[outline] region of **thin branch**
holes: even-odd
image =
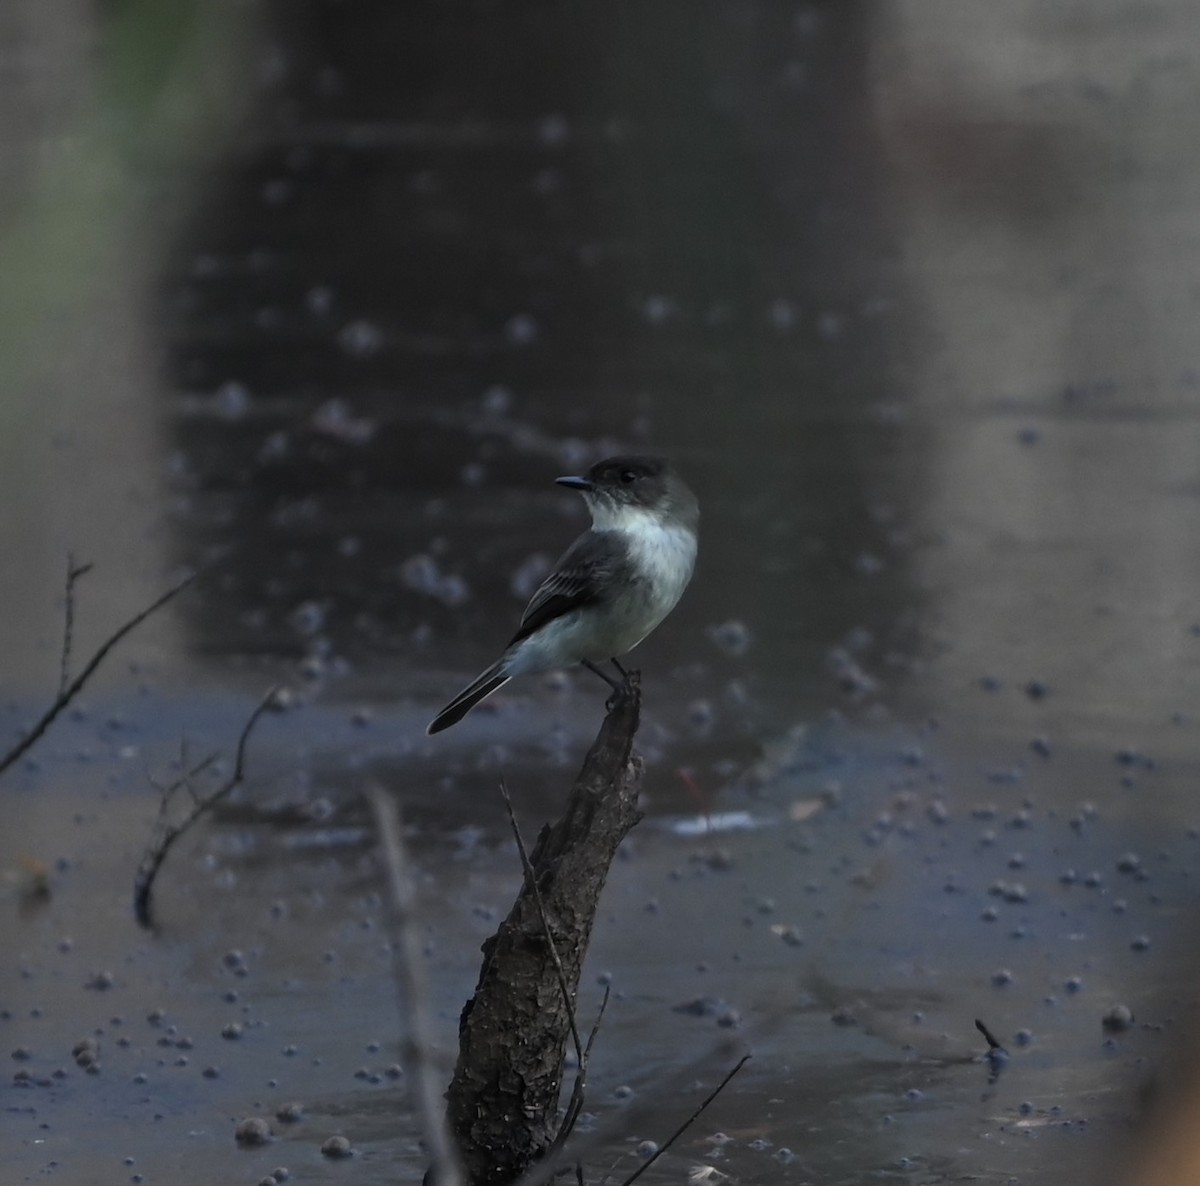
[[[981,1033],[988,1045],[989,1051],[1005,1049],[995,1037],[983,1021],[979,1019],[975,1019],[974,1024],[976,1029]]]
[[[607,1186],[616,1168],[631,1155],[630,1150],[623,1150],[611,1162],[600,1181],[600,1186]]]
[[[114,647],[139,625],[174,598],[197,578],[194,572],[178,582],[148,606],[134,616],[112,634],[98,649],[79,674],[62,689],[54,701],[26,736],[19,741],[16,746],[0,759],[0,776],[32,748],[59,715],[74,699]]]
[[[974,1023],[976,1028],[984,1038],[988,1045],[988,1050],[983,1056],[983,1060],[989,1066],[989,1085],[995,1084],[1008,1062],[1009,1054],[1003,1045],[998,1041],[984,1022],[977,1018]]]
[[[525,879],[535,903],[544,932],[567,1014],[578,1063],[582,1072],[585,1068],[584,1050],[578,1029],[573,1003],[563,967],[554,942],[553,935],[533,869],[516,820],[511,800],[503,773],[499,778],[501,792],[521,860]]]
[[[219,754],[213,751],[193,767],[182,774],[166,787],[151,783],[160,794],[159,819],[165,819],[172,800],[177,792],[182,789],[187,789],[194,804],[200,803],[191,780],[198,777],[217,761]]]
[[[654,1154],[650,1157],[632,1174],[622,1182],[620,1186],[630,1186],[664,1154],[668,1151],[677,1140],[698,1118],[715,1099],[752,1056],[747,1053],[738,1061],[717,1086]]]
[[[777,1031],[783,1020],[783,1014],[771,1014],[748,1033],[742,1033],[736,1043],[732,1038],[721,1041],[686,1061],[665,1077],[657,1076],[652,1084],[655,1098],[661,1099],[683,1091],[694,1078],[698,1069],[714,1059],[735,1058],[735,1048],[742,1048],[743,1042],[752,1039],[764,1039]],[[571,1160],[582,1160],[585,1155],[603,1147],[628,1130],[633,1118],[639,1115],[639,1105],[636,1101],[626,1106],[612,1111],[601,1117],[585,1134],[577,1135],[572,1143]],[[547,1155],[533,1165],[518,1181],[517,1186],[544,1186],[562,1170],[562,1161]],[[646,1119],[651,1119],[647,1109]]]
[[[397,941],[394,945],[396,980],[400,998],[400,1011],[406,1022],[409,1038],[406,1043],[413,1067],[422,1125],[432,1164],[427,1179],[439,1186],[462,1186],[462,1174],[441,1103],[442,1095],[430,1054],[432,1047],[432,1026],[428,1013],[429,995],[423,972],[424,960],[417,926],[415,885],[411,874],[395,804],[379,786],[373,786],[367,789],[367,798],[374,815],[389,879]]]
[[[151,897],[156,876],[167,855],[178,839],[190,829],[198,819],[231,793],[244,779],[245,756],[248,740],[260,718],[274,704],[281,685],[275,685],[264,695],[248,718],[238,739],[233,773],[215,792],[195,802],[192,808],[179,824],[160,824],[158,835],[142,858],[134,881],[134,911],[137,922],[145,929],[153,924]],[[187,787],[195,799],[189,780],[208,767],[216,758],[211,754],[190,772],[186,772],[168,788],[160,808],[160,822],[164,814],[168,798],[182,786]]]
[[[235,753],[235,767],[231,779],[219,792],[206,801],[206,807],[210,807],[228,794],[243,781],[246,749],[250,735],[259,719],[266,711],[274,706],[282,685],[274,685],[266,693],[250,715],[239,737]]]
[[[68,552],[64,612],[64,631],[60,665],[60,679],[58,693],[61,697],[69,684],[70,656],[72,647],[75,603],[75,584],[83,576],[90,572],[93,567],[92,563],[76,566],[72,554]]]
[[[611,995],[611,984],[605,983],[603,998],[584,1050],[584,1061],[589,1057]]]
[[[611,986],[606,984],[602,1001],[579,1063],[579,1067],[572,1090],[572,1094],[557,1133],[546,1154],[547,1159],[553,1159],[562,1148],[573,1132],[585,1102],[586,1070],[593,1044],[599,1030],[611,994]]]

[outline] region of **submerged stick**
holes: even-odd
[[[226,797],[243,781],[246,749],[249,738],[259,719],[274,703],[280,689],[277,684],[265,694],[248,718],[239,736],[233,773],[218,789],[200,799],[190,787],[190,779],[211,764],[213,756],[207,758],[164,792],[157,831],[139,865],[134,881],[134,914],[139,925],[148,930],[153,924],[152,895],[155,879],[171,848],[200,818]],[[166,821],[166,810],[170,797],[179,787],[186,787],[192,793],[194,804],[190,812],[176,825]]]
[[[630,1186],[658,1160],[661,1156],[667,1152],[718,1096],[752,1056],[747,1053],[729,1070],[720,1082],[713,1090],[693,1111],[688,1117],[645,1162],[622,1182],[620,1186]]]

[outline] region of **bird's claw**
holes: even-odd
[[[640,670],[632,670],[625,673],[621,683],[616,685],[605,703],[606,712],[611,712],[628,701],[632,694],[633,686],[640,678]]]

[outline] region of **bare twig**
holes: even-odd
[[[974,1023],[976,1028],[984,1038],[988,1045],[988,1049],[982,1058],[989,1068],[989,1085],[994,1084],[998,1079],[1007,1064],[1009,1057],[1008,1051],[995,1037],[985,1023],[977,1018]]]
[[[202,798],[192,781],[212,762],[216,760],[217,754],[212,754],[196,766],[189,770],[184,763],[182,774],[170,790],[172,794],[179,788],[186,790],[193,805],[200,805]]]
[[[764,1038],[777,1031],[785,1017],[780,1012],[769,1017],[752,1029],[751,1034],[743,1033],[736,1043],[730,1039],[722,1040],[688,1060],[666,1076],[658,1075],[645,1087],[652,1088],[653,1099],[667,1098],[682,1092],[694,1078],[698,1069],[714,1060],[723,1060],[736,1057],[736,1051],[750,1038]],[[577,1134],[572,1142],[571,1159],[577,1161],[609,1144],[612,1140],[629,1131],[631,1124],[638,1124],[650,1119],[652,1114],[645,1105],[640,1106],[636,1102],[610,1111],[584,1134]],[[516,1186],[544,1186],[563,1170],[565,1161],[560,1155],[556,1158],[548,1155],[531,1167]]]
[[[69,683],[70,657],[72,647],[75,603],[74,599],[75,583],[92,569],[92,563],[76,566],[73,555],[68,552],[64,612],[64,631],[60,667],[60,679],[58,691],[59,697],[64,693]]]
[[[673,1133],[661,1147],[629,1176],[622,1182],[620,1186],[630,1186],[664,1154],[668,1151],[677,1140],[698,1118],[716,1098],[750,1058],[751,1054],[745,1054],[731,1069],[717,1086]]]
[[[600,1186],[607,1186],[613,1174],[613,1171],[627,1158],[631,1155],[629,1150],[623,1150],[611,1162],[600,1181]]]
[[[974,1025],[984,1038],[987,1043],[990,1050],[1004,1049],[1002,1044],[997,1040],[983,1021],[979,1019],[975,1019]]]
[[[586,1074],[588,1060],[610,997],[611,987],[606,984],[601,1004],[587,1042],[578,1061],[578,1071],[573,1085],[571,1097],[565,1110],[563,1119],[546,1155],[548,1159],[553,1159],[562,1148],[573,1132],[585,1102]]]
[[[584,1060],[589,1057],[610,998],[611,990],[611,985],[606,982],[603,997],[594,1022],[584,1049]]]
[[[150,779],[152,786],[160,793],[159,820],[165,819],[175,794],[182,789],[188,790],[194,804],[200,802],[191,781],[203,773],[220,757],[215,752],[210,754],[190,769],[185,771],[169,785],[163,786]]]
[[[48,709],[25,737],[11,750],[0,759],[0,776],[33,747],[59,715],[74,699],[114,647],[139,625],[170,601],[195,580],[196,574],[191,574],[178,582],[148,606],[135,615],[111,635],[98,649],[79,674],[64,687]]]
[[[505,778],[501,772],[499,780],[500,788],[522,864],[524,878],[530,890],[543,928],[567,1014],[578,1063],[582,1072],[585,1068],[584,1048],[579,1033],[572,999],[539,888],[513,809]]]
[[[407,1052],[413,1069],[423,1130],[432,1163],[428,1180],[439,1186],[461,1186],[462,1176],[456,1151],[451,1140],[441,1100],[441,1091],[430,1054],[432,1049],[432,1027],[428,1010],[429,996],[423,972],[424,963],[417,925],[415,884],[410,870],[395,804],[379,786],[368,787],[367,796],[374,815],[390,883],[396,941],[393,946],[397,986],[400,990],[400,1009],[408,1031]]]
[[[168,853],[181,836],[187,832],[198,819],[231,793],[244,779],[245,755],[249,737],[261,717],[273,704],[280,688],[277,684],[265,694],[248,718],[238,739],[234,768],[230,777],[213,793],[198,800],[189,781],[215,761],[215,754],[208,757],[166,789],[160,808],[158,833],[140,863],[134,882],[134,911],[137,922],[146,929],[153,925],[151,897],[156,876]],[[195,804],[179,824],[165,823],[165,809],[169,798],[181,787],[188,787]]]

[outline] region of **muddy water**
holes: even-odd
[[[584,986],[584,1016],[613,988],[590,1078],[588,1170],[631,1173],[640,1141],[663,1139],[747,1049],[753,1060],[649,1176],[674,1182],[698,1165],[744,1180],[1058,1183],[1118,1179],[1146,1087],[1171,1069],[1194,1032],[1196,803],[1198,357],[1194,346],[1195,20],[1186,4],[1158,3],[1133,27],[1116,4],[1050,17],[1040,7],[890,3],[538,9],[261,9],[259,24],[222,27],[241,107],[183,67],[148,109],[210,122],[190,158],[121,120],[130,95],[105,84],[102,30],[17,22],[24,49],[54,64],[52,93],[15,68],[1,97],[12,115],[4,296],[31,324],[5,341],[0,584],[6,616],[0,724],[14,737],[58,686],[65,553],[97,563],[78,588],[73,665],[184,566],[204,566],[199,585],[125,643],[0,795],[6,961],[0,973],[0,1026],[17,1080],[5,1089],[5,1181],[256,1182],[281,1165],[298,1181],[414,1181],[424,1168],[404,1074],[387,934],[362,787],[381,781],[401,802],[419,868],[440,1057],[452,1061],[457,1015],[519,877],[495,785],[504,770],[529,833],[553,812],[598,723],[604,691],[580,675],[515,684],[449,734],[426,740],[423,724],[506,638],[537,575],[584,524],[582,507],[551,480],[619,447],[669,450],[702,497],[704,538],[695,586],[643,650],[647,816],[613,871]],[[157,892],[158,931],[139,933],[129,912],[132,878],[166,784],[213,752],[199,791],[226,778],[238,734],[259,695],[276,681],[292,689],[292,707],[259,722],[243,789],[170,855]],[[271,1144],[238,1149],[233,1125],[254,1114],[272,1118]],[[337,1132],[357,1150],[349,1167],[318,1151]],[[71,1057],[85,1037],[99,1041],[98,1074]],[[979,1018],[1009,1053],[988,1063]],[[23,274],[18,240],[46,247]],[[1134,1021],[1105,1029],[1115,1005]]]

